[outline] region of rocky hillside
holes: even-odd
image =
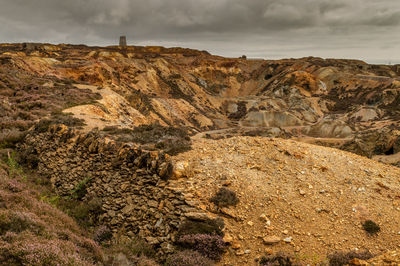
[[[335,147],[390,163],[396,164],[399,159],[399,140],[400,66],[369,65],[361,61],[311,58],[271,61],[224,58],[210,55],[206,52],[180,48],[146,47],[93,47],[66,45],[32,44],[1,44],[0,49],[0,67],[1,79],[0,86],[1,108],[6,109],[25,104],[24,109],[29,114],[41,108],[45,96],[32,99],[37,90],[53,92],[60,88],[68,88],[61,96],[68,104],[62,107],[71,107],[66,110],[85,120],[88,128],[109,126],[130,127],[158,122],[162,125],[185,126],[208,137],[217,138],[233,135],[247,135],[276,136]],[[102,99],[86,98],[88,104],[83,105],[82,97],[89,93]],[[17,89],[17,103],[8,97]],[[83,95],[78,99],[64,99],[78,96]],[[31,103],[25,105],[27,97]]]
[[[400,66],[369,65],[361,61],[312,58],[292,59],[272,61],[223,58],[201,51],[179,48],[147,47],[89,47],[81,45],[24,44],[0,44],[0,158],[9,164],[0,167],[0,208],[2,219],[0,238],[6,248],[0,249],[0,261],[30,264],[39,255],[44,266],[50,254],[58,264],[157,265],[155,261],[168,265],[270,265],[274,263],[286,265],[326,263],[341,265],[351,262],[364,263],[373,256],[383,254],[372,262],[376,264],[391,257],[396,261],[399,244],[399,168],[400,155]],[[49,254],[39,253],[50,243],[65,243],[65,250],[52,249]],[[32,246],[29,252],[21,246],[31,238],[44,246]],[[46,195],[25,188],[32,185],[47,189]],[[52,213],[66,222],[62,225],[48,217]],[[75,218],[75,222],[60,210]],[[14,228],[13,220],[21,224]]]

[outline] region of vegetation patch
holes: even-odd
[[[381,230],[379,225],[375,223],[375,222],[371,220],[368,220],[363,223],[363,229],[370,235],[374,235],[378,233]]]
[[[69,127],[77,127],[79,128],[85,125],[84,120],[73,117],[71,113],[55,112],[53,112],[50,118],[45,118],[40,120],[35,126],[35,132],[40,133],[42,133],[47,132],[52,125],[58,125],[62,124]]]
[[[168,266],[194,266],[192,265],[201,266],[209,266],[214,265],[213,261],[207,258],[198,252],[191,250],[182,250],[184,251],[179,251],[173,254],[167,258],[165,265]]]
[[[189,150],[191,149],[191,144],[190,137],[188,132],[185,128],[165,127],[158,124],[152,124],[148,125],[141,125],[132,129],[124,128],[120,128],[113,126],[105,127],[103,131],[118,141],[123,142],[129,142],[138,143],[142,145],[146,145],[146,148],[151,149],[158,149],[162,150],[171,155],[175,155]]]
[[[218,192],[209,200],[212,202],[216,205],[220,207],[224,207],[233,206],[237,205],[239,203],[239,199],[237,197],[235,192],[228,189],[228,188],[223,187],[218,190]]]
[[[292,257],[283,253],[278,253],[278,254],[271,256],[267,256],[261,257],[258,262],[260,266],[292,266],[299,265],[295,263],[295,259]]]
[[[220,235],[200,234],[194,234],[190,235],[185,235],[181,237],[176,241],[178,245],[185,249],[191,249],[196,251],[200,253],[204,256],[212,260],[219,261],[226,248],[226,245]]]
[[[340,266],[349,264],[350,261],[356,258],[359,259],[363,260],[367,260],[373,257],[373,255],[368,251],[361,251],[355,252],[357,251],[352,251],[350,252],[336,252],[332,254],[328,255],[329,263],[330,266]]]
[[[209,219],[207,220],[201,221],[197,221],[187,220],[183,223],[180,226],[178,230],[176,238],[178,239],[183,236],[188,235],[203,234],[216,235],[223,236],[223,232],[222,230],[224,226],[224,223],[222,219]]]

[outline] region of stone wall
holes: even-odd
[[[38,173],[50,178],[54,190],[60,195],[69,195],[81,182],[87,182],[87,193],[83,200],[95,197],[101,200],[101,205],[104,212],[100,217],[100,223],[109,225],[114,232],[123,232],[129,235],[138,235],[146,239],[149,243],[160,247],[163,253],[171,251],[174,233],[185,218],[201,217],[203,214],[190,205],[190,201],[185,201],[183,194],[169,186],[168,178],[171,174],[173,166],[167,155],[161,153],[145,151],[127,144],[119,144],[100,136],[98,132],[94,131],[84,134],[63,125],[50,127],[49,132],[38,134],[33,132],[26,137],[24,148],[39,156]]]

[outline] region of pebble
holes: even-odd
[[[306,193],[305,191],[300,189],[299,191],[300,195],[304,196]]]
[[[283,233],[283,234],[287,235],[289,232],[288,230],[284,230]]]
[[[231,249],[240,249],[241,248],[241,244],[237,241],[232,241],[231,247],[233,248]]]
[[[250,226],[253,226],[255,224],[251,221],[250,220],[247,224]]]
[[[273,250],[270,248],[265,248],[265,250],[264,250],[267,255],[272,255],[273,254]]]
[[[273,235],[274,236],[267,236],[263,238],[263,240],[264,244],[271,245],[278,243],[281,241],[281,238],[277,236]]]
[[[288,237],[282,240],[287,243],[291,243],[292,241],[292,237]]]

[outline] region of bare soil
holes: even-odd
[[[192,150],[174,157],[175,161],[188,161],[188,177],[174,181],[173,185],[185,191],[188,199],[213,215],[223,217],[226,225],[225,238],[232,244],[220,265],[253,265],[255,259],[267,253],[274,254],[281,251],[293,254],[300,264],[314,264],[326,262],[326,255],[338,251],[362,250],[367,249],[376,255],[400,247],[400,192],[399,185],[400,169],[353,154],[335,149],[287,140],[255,137],[235,137],[221,140],[195,139]],[[237,193],[240,201],[237,206],[221,210],[208,201],[222,185]],[[369,235],[362,229],[362,222],[371,219],[381,227],[381,231],[375,235]],[[263,238],[274,235],[282,240],[272,245],[264,244]]]

